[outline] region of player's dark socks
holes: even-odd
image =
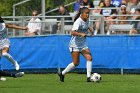
[[[0,70],[0,76],[13,77],[15,77],[15,74],[13,74],[3,71]]]
[[[62,82],[64,82],[64,78],[65,78],[63,74],[62,76],[62,73],[57,74],[59,75],[61,83]]]
[[[87,82],[91,82],[90,77],[87,77]]]

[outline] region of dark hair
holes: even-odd
[[[63,8],[67,11],[68,11],[68,8],[63,4],[59,6],[59,10],[61,6]]]
[[[58,7],[60,8],[61,7],[65,8],[65,5],[63,4]]]
[[[134,11],[136,11],[140,12],[140,8],[138,8]]]
[[[0,15],[0,23],[4,23],[3,19],[2,19]]]
[[[78,13],[76,15],[74,19],[74,22],[79,18],[81,14],[83,14],[86,9],[90,9],[86,7],[82,7],[84,8],[80,8]]]

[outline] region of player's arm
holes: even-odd
[[[84,33],[80,33],[76,31],[71,31],[71,35],[75,36],[79,36],[86,37],[86,34]]]
[[[16,29],[27,30],[27,27],[21,27],[16,25],[10,24],[6,24],[6,28],[12,28]]]
[[[88,28],[92,36],[93,34],[93,29],[89,27],[90,28]]]
[[[76,36],[80,36],[85,37],[88,36],[84,33],[77,32],[77,31],[79,28],[81,23],[79,21],[75,21],[72,28],[71,35]]]

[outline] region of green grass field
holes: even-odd
[[[92,83],[94,82],[87,83],[86,80],[86,74],[74,74],[70,73],[69,75],[68,73],[63,84],[61,81],[60,83],[57,74],[27,74],[21,78],[7,78],[7,81],[0,81],[0,93],[139,93],[140,91],[140,76],[138,75],[131,74],[127,75],[108,74],[102,74],[102,81],[99,83]]]

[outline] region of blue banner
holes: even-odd
[[[53,36],[48,36],[30,37],[26,37],[10,38],[11,44],[9,53],[13,56],[13,57],[20,65],[21,69],[28,69],[55,68],[64,68],[71,62],[72,62],[71,54],[70,54],[68,46],[71,36],[63,35],[51,35]],[[88,46],[92,54],[93,60],[93,68],[124,68],[131,69],[140,68],[140,36],[92,36],[87,37],[87,40]],[[3,69],[14,69],[14,65],[11,64],[8,60],[3,57],[2,57],[0,61],[1,67]],[[80,64],[77,68],[86,68],[86,61],[81,54],[80,59]]]

